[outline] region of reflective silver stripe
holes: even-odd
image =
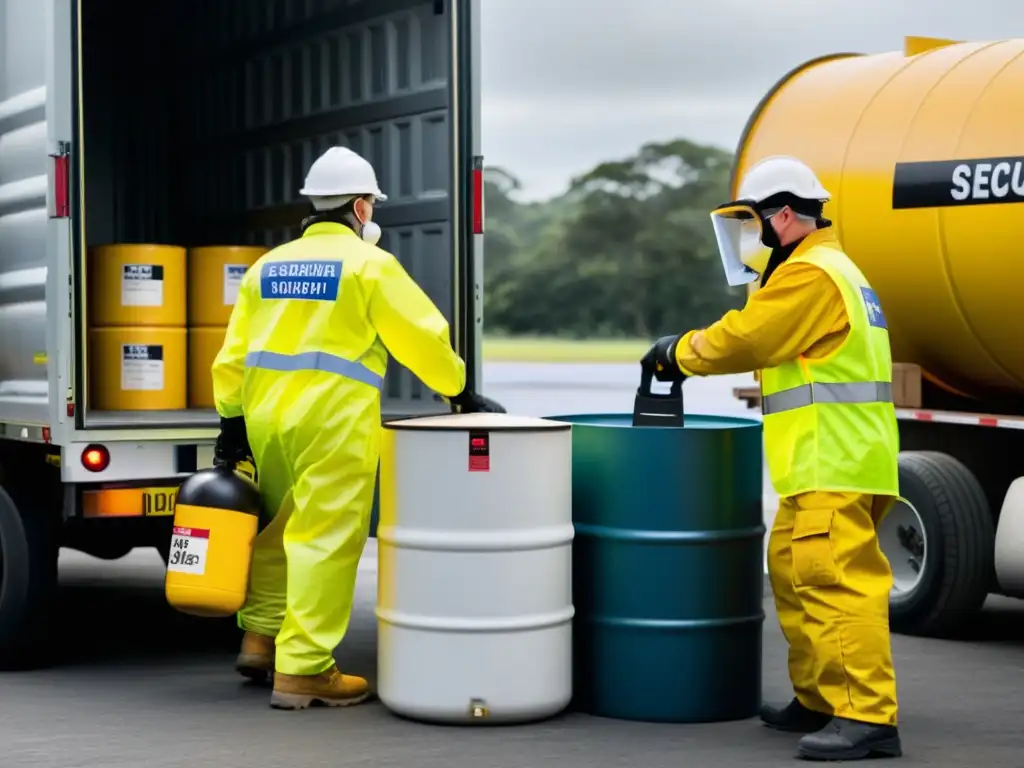
[[[855,383],[813,383],[784,390],[762,397],[762,414],[770,415],[805,407],[815,404],[846,404],[889,403],[893,401],[891,382],[859,382]]]
[[[247,367],[284,372],[291,372],[303,370],[329,372],[369,385],[379,390],[383,387],[383,377],[375,373],[362,364],[323,352],[308,352],[296,354],[284,354],[265,351],[257,351],[246,354],[245,364]]]

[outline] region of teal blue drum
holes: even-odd
[[[637,414],[552,416],[573,425],[573,515],[576,534],[573,553],[575,708],[594,715],[631,720],[680,723],[734,720],[755,716],[761,703],[764,544],[762,428],[759,420],[687,414],[683,426],[634,426]]]

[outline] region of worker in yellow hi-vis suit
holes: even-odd
[[[239,461],[251,453],[258,470],[261,496],[271,520],[256,538],[248,596],[238,620],[245,633],[237,667],[242,674],[256,679],[274,671],[273,707],[302,710],[313,703],[341,706],[363,702],[369,695],[367,681],[338,671],[331,654],[346,633],[351,611],[358,565],[368,534],[379,454],[381,423],[380,395],[389,353],[460,411],[504,412],[500,405],[465,389],[465,364],[450,346],[448,322],[392,255],[376,247],[381,228],[371,220],[376,201],[385,199],[370,163],[346,148],[332,147],[312,165],[301,193],[311,198],[315,213],[303,222],[302,237],[268,252],[245,274],[222,347],[212,367],[214,392],[222,427],[216,450],[217,462]]]
[[[861,272],[844,253],[822,209],[829,196],[811,169],[795,158],[776,155],[753,166],[741,182],[740,199],[714,210],[712,218],[728,281],[732,286],[762,280],[741,311],[732,311],[707,329],[659,339],[641,363],[665,381],[700,375],[761,371],[765,448],[770,475],[781,502],[769,539],[768,566],[780,622],[789,646],[789,672],[797,696],[787,707],[762,709],[765,725],[802,734],[797,755],[808,759],[853,760],[875,755],[900,755],[896,689],[888,623],[888,600],[893,574],[877,540],[876,528],[898,495],[897,465],[898,437],[892,394],[892,368],[887,324],[878,299]]]

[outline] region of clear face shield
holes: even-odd
[[[762,244],[762,220],[755,210],[751,201],[738,201],[720,207],[710,214],[717,243],[727,282],[731,286],[739,286],[749,284],[758,278],[765,270],[772,250]]]

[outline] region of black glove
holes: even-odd
[[[493,400],[467,389],[458,395],[447,399],[454,413],[506,413],[505,408]]]
[[[677,345],[682,336],[678,335],[660,337],[642,358],[640,362],[643,370],[652,372],[656,380],[663,382],[683,382],[688,377],[679,368],[675,353]]]
[[[233,467],[236,463],[251,458],[251,451],[248,442],[244,416],[229,418],[221,418],[220,431],[216,442],[214,454],[214,466],[228,465]]]

